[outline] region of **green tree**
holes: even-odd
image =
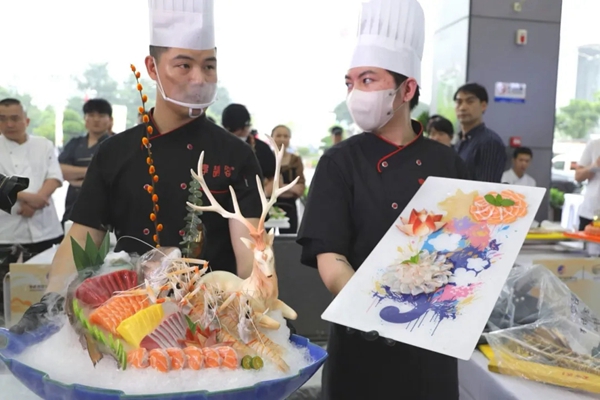
[[[53,142],[55,141],[55,130],[56,114],[54,109],[50,106],[49,106],[41,112],[38,126],[32,129],[33,135],[41,136],[46,138]]]
[[[68,143],[68,141],[75,137],[79,136],[85,132],[85,124],[79,112],[69,109],[64,110],[63,125],[63,134],[64,136],[63,143]]]
[[[346,101],[343,101],[336,106],[334,110],[336,117],[337,122],[342,123],[346,123],[346,125],[350,125],[354,122],[347,106],[347,105]]]
[[[94,97],[105,99],[112,103],[117,104],[119,84],[110,74],[108,70],[108,63],[98,63],[94,64],[90,64],[80,77],[75,77],[74,79],[77,85],[77,89],[83,94],[87,92],[94,92]]]
[[[121,87],[116,104],[127,106],[127,127],[132,127],[138,124],[137,123],[138,109],[142,104],[139,92],[136,87],[136,80],[134,75],[130,74]],[[155,97],[156,87],[155,82],[150,79],[142,77],[140,81],[143,87],[143,93],[148,96],[148,101],[146,104],[146,109],[149,110],[155,105]]]
[[[560,109],[556,117],[556,128],[561,135],[574,139],[583,139],[587,138],[589,134],[598,124],[600,117],[600,101],[591,101],[579,99],[572,99],[568,105]]]

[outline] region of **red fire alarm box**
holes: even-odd
[[[523,29],[519,29],[518,31],[517,29],[516,40],[517,45],[521,45],[522,46],[527,44],[527,30]]]
[[[519,137],[510,137],[509,142],[510,147],[516,148],[521,146],[521,138]]]

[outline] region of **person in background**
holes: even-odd
[[[114,136],[115,134],[115,132],[113,132],[113,127],[114,121],[112,117],[113,116],[111,116],[109,124],[107,131],[107,135],[110,136]]]
[[[506,151],[503,141],[497,133],[487,127],[483,122],[483,117],[488,105],[488,93],[484,87],[476,83],[468,83],[459,88],[454,96],[456,114],[459,122],[461,130],[459,134],[460,140],[457,147],[458,154],[466,163],[471,179],[477,181],[483,181],[500,183],[506,164]]]
[[[427,125],[427,131],[430,139],[438,142],[443,144],[447,146],[452,146],[452,142],[454,133],[454,129],[451,121],[441,116],[435,116],[430,118]]]
[[[276,163],[275,156],[269,145],[251,134],[251,117],[246,107],[240,104],[229,104],[223,111],[221,120],[224,128],[235,136],[247,143],[253,148],[261,168],[264,179],[264,189],[267,196],[271,194],[272,190],[272,186]]]
[[[589,142],[586,146],[576,169],[575,178],[578,182],[588,181],[583,202],[579,209],[579,219],[580,221],[579,230],[583,231],[587,225],[591,224],[594,218],[600,211],[600,138]]]
[[[504,172],[502,176],[501,182],[507,184],[536,187],[536,180],[526,173],[527,170],[533,157],[532,149],[525,147],[519,147],[514,150],[512,161],[512,168]]]
[[[92,158],[98,150],[101,143],[109,137],[109,128],[112,124],[112,107],[110,103],[103,99],[91,99],[84,104],[83,109],[85,124],[87,130],[86,134],[72,139],[66,144],[58,159],[65,180],[69,182],[69,186],[65,202],[65,212],[62,219],[63,226],[69,220],[73,208],[81,190],[82,185]]]
[[[343,128],[339,126],[335,126],[330,129],[330,133],[332,140],[332,145],[335,145],[339,143],[343,140],[343,136],[344,132]]]
[[[302,246],[301,263],[317,269],[325,285],[334,297],[341,291],[394,223],[427,178],[431,176],[460,179],[469,177],[464,163],[453,149],[423,137],[423,126],[417,121],[411,120],[410,114],[419,102],[420,68],[424,45],[424,12],[417,0],[371,0],[363,4],[359,36],[350,67],[345,78],[348,90],[347,105],[354,122],[364,133],[354,135],[329,149],[319,160],[310,188],[306,207],[298,236],[298,243]],[[409,345],[380,338],[377,332],[358,332],[338,324],[332,324],[327,345],[329,356],[323,371],[323,400],[365,399],[458,400],[458,376],[456,359]],[[356,314],[362,310],[350,310]]]
[[[285,149],[285,153],[282,160],[281,172],[282,182],[280,182],[281,186],[292,182],[296,177],[300,177],[297,184],[288,191],[280,196],[276,205],[285,210],[289,220],[290,228],[278,230],[283,234],[296,234],[298,227],[298,221],[297,200],[304,194],[305,188],[305,178],[303,172],[303,162],[300,156],[292,153],[289,150],[291,135],[291,131],[286,125],[278,125],[272,131],[272,137],[279,149],[282,145]]]
[[[0,283],[8,271],[9,265],[22,259],[23,262],[61,242],[64,234],[51,195],[62,185],[63,179],[53,143],[45,138],[27,134],[29,119],[20,101],[12,98],[0,100],[0,173],[9,176],[21,176],[29,179],[29,187],[17,195],[17,202],[9,213],[0,212]],[[3,292],[0,284],[0,313],[2,309]]]

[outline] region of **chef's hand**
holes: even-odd
[[[35,214],[36,210],[27,203],[23,202],[20,202],[20,211],[17,213],[20,215],[27,218],[31,218]]]
[[[36,193],[30,193],[22,192],[20,198],[24,202],[28,204],[31,207],[37,210],[42,209],[49,205],[48,199],[41,195]]]
[[[389,339],[380,337],[377,331],[363,332],[361,331],[360,333],[364,340],[371,341],[381,340],[386,344],[389,346],[394,346],[396,343],[396,341]],[[356,330],[355,330],[351,328],[347,327],[347,332],[350,334],[356,333]]]
[[[20,321],[9,329],[10,332],[19,335],[33,331],[46,324],[50,319],[63,312],[64,304],[64,297],[56,293],[46,293],[39,302],[27,309]]]

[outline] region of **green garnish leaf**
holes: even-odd
[[[83,248],[77,243],[73,237],[71,237],[71,241],[72,247],[73,257],[76,268],[79,273],[89,266],[90,262],[89,258],[87,254]]]
[[[89,265],[86,265],[86,267],[91,267],[97,265],[98,261],[98,249],[95,244],[90,234],[88,232],[86,239],[85,248],[85,252],[87,256],[89,261]]]
[[[514,205],[516,203],[512,200],[508,199],[503,199],[501,203],[501,206],[505,207],[509,207]]]
[[[502,199],[502,196],[499,194],[496,195],[496,200],[498,204],[501,203]]]
[[[98,258],[97,262],[100,266],[103,263],[106,257],[110,250],[110,234],[107,232],[101,245],[99,249],[98,250]]]
[[[487,202],[492,205],[497,206],[496,196],[495,198],[492,194],[488,194],[484,196],[484,197]]]
[[[185,318],[189,328],[193,336],[195,334],[197,325],[194,323],[188,315],[185,315]]]

